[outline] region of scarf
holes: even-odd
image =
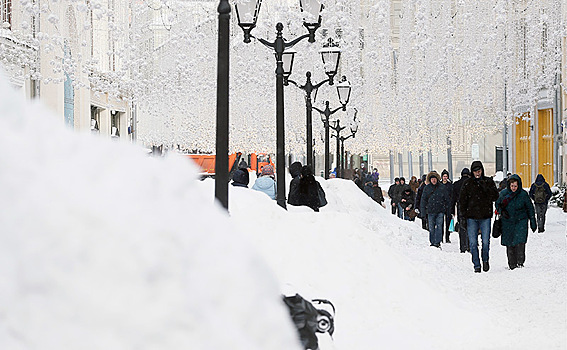
[[[509,214],[506,209],[507,205],[515,198],[520,191],[520,189],[519,189],[515,192],[511,191],[510,193],[506,195],[502,201],[500,206],[501,208],[501,215],[506,218],[509,218]]]

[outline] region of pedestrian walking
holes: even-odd
[[[414,195],[416,194],[420,184],[419,185],[418,179],[414,176],[412,176],[410,180],[409,185],[411,189],[411,190],[414,194]]]
[[[403,193],[405,189],[409,187],[409,185],[405,183],[405,179],[404,177],[400,177],[399,181],[399,185],[396,187],[396,191],[395,195],[397,199],[397,213],[399,218],[404,219],[404,209],[400,201]]]
[[[399,178],[395,178],[395,182],[389,187],[388,191],[388,195],[391,200],[391,211],[393,215],[397,215],[397,197],[396,199],[397,192],[397,187],[399,184]]]
[[[420,207],[423,190],[427,184],[427,175],[422,175],[422,176],[420,185],[417,191],[415,205],[415,210],[422,222],[422,229],[427,230],[428,230],[427,220],[427,216],[422,213],[421,212]]]
[[[460,252],[465,253],[466,251],[470,251],[469,243],[466,226],[466,219],[464,218],[462,210],[460,208],[460,203],[459,198],[462,187],[465,182],[471,177],[470,170],[467,168],[463,168],[461,172],[461,178],[453,183],[453,207],[456,207],[457,218],[457,222],[456,226],[458,227],[459,242]]]
[[[377,169],[378,168],[374,168],[372,174],[373,181],[378,181],[379,179],[379,173]]]
[[[274,171],[273,166],[268,164],[264,166],[260,177],[257,178],[252,188],[253,189],[264,193],[268,195],[271,199],[276,200],[276,183],[274,177]]]
[[[248,188],[249,180],[249,175],[247,170],[245,169],[238,169],[233,173],[232,177],[233,183],[232,181],[232,186],[239,187],[243,187]]]
[[[300,162],[296,161],[289,166],[289,171],[292,178],[290,183],[288,199],[288,204],[297,206],[300,205],[299,200],[299,185],[301,173],[302,165]]]
[[[450,223],[454,215],[453,196],[453,184],[449,178],[449,174],[447,170],[443,169],[441,176],[442,186],[446,187],[445,189],[450,195],[449,201],[447,204],[447,210],[444,216],[444,224],[443,228],[445,240],[445,243],[451,243],[450,238]]]
[[[469,241],[469,245],[475,272],[480,274],[481,270],[481,265],[479,257],[478,240],[478,231],[481,231],[482,248],[481,252],[482,260],[482,270],[486,272],[489,270],[489,251],[490,243],[491,221],[493,214],[493,204],[498,198],[499,193],[492,178],[485,176],[484,169],[481,161],[474,161],[471,165],[471,169],[473,176],[463,184],[459,199],[460,205],[466,224]]]
[[[449,203],[452,195],[447,191],[447,187],[441,185],[441,179],[438,173],[433,171],[427,175],[426,180],[429,184],[425,186],[420,202],[420,213],[427,216],[428,222],[430,245],[439,248],[442,240],[442,231],[443,219],[447,209],[447,203]]]
[[[414,221],[416,216],[415,209],[415,195],[409,186],[407,186],[401,196],[400,204],[403,209],[404,213],[404,220]]]
[[[324,191],[314,177],[312,168],[308,165],[304,165],[301,170],[301,174],[298,187],[299,200],[298,201],[300,205],[308,206],[316,212],[319,212],[319,208],[322,206],[319,195],[319,191]]]
[[[497,213],[501,215],[502,226],[501,244],[506,247],[509,268],[512,270],[518,267],[523,267],[525,260],[525,246],[527,242],[528,230],[528,219],[530,223],[530,227],[533,233],[537,228],[534,207],[527,192],[522,189],[522,183],[521,178],[515,174],[508,179],[508,184],[506,189],[501,191],[498,199],[495,204]]]
[[[545,230],[545,226],[546,212],[548,207],[548,203],[552,195],[552,192],[549,185],[542,174],[538,174],[535,181],[531,186],[529,192],[529,197],[534,201],[536,217],[537,219],[538,233],[543,233]]]
[[[379,204],[383,207],[385,208],[384,202],[384,198],[381,187],[379,185],[378,181],[373,181],[373,188],[374,194],[373,199]]]

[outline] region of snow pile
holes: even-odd
[[[298,349],[298,343],[294,327],[281,300],[280,288],[264,262],[234,227],[226,213],[213,204],[197,184],[197,171],[184,160],[175,158],[162,160],[148,158],[143,150],[129,145],[67,130],[62,123],[37,105],[27,106],[0,78],[0,261],[0,349]]]

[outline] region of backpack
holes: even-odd
[[[538,204],[541,204],[546,202],[546,193],[543,183],[541,186],[537,185],[535,185],[534,198],[534,202]]]

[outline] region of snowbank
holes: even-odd
[[[39,105],[27,105],[0,80],[0,349],[299,349],[295,330],[281,299],[280,288],[272,273],[230,221],[228,215],[213,204],[198,185],[196,170],[181,158],[159,159],[148,158],[143,150],[127,144],[71,131]]]

